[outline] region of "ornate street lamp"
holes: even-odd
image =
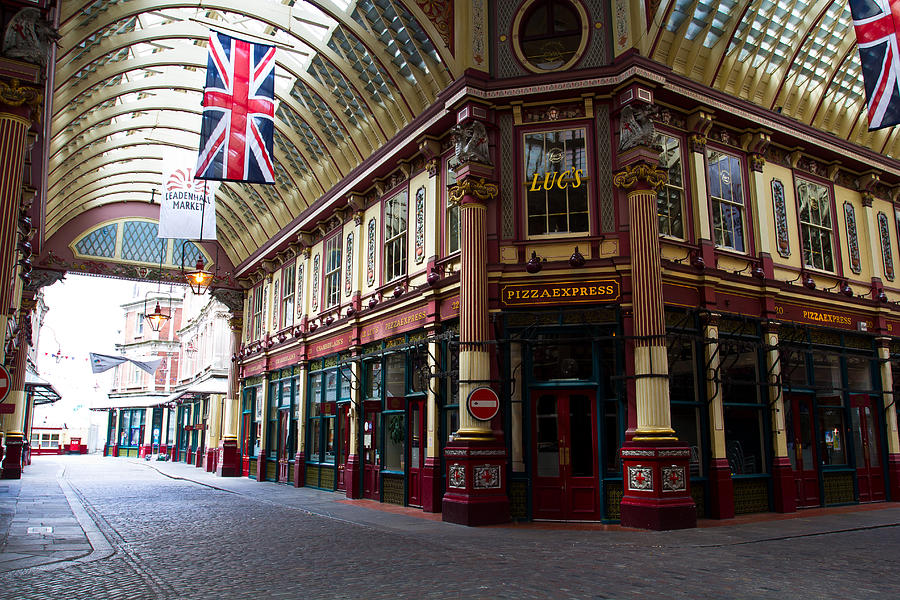
[[[148,322],[150,328],[155,332],[159,332],[161,328],[169,319],[170,315],[161,311],[159,301],[157,301],[156,306],[153,313],[145,314],[145,317]]]
[[[195,266],[195,270],[187,272],[185,274],[186,279],[193,293],[199,295],[203,295],[207,290],[212,281],[213,277],[212,273],[205,270],[205,265],[202,257],[198,257],[197,262]]]

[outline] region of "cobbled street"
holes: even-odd
[[[84,456],[61,457],[37,456],[21,481],[0,487],[0,597],[19,599],[74,599],[405,598],[899,598],[895,574],[900,563],[900,505],[893,503],[826,514],[807,513],[791,519],[763,520],[668,533],[627,531],[616,527],[527,524],[471,529],[366,502],[346,502],[340,494],[241,479],[218,478],[186,465]],[[51,534],[32,531],[40,525],[56,527]]]

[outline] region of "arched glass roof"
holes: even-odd
[[[45,234],[51,236],[78,214],[103,204],[122,201],[148,201],[160,186],[163,156],[172,146],[196,152],[198,146],[209,29],[277,45],[275,158],[276,186],[224,183],[217,194],[219,241],[235,265],[247,257],[433,102],[439,92],[454,79],[453,61],[435,28],[416,3],[397,0],[254,1],[224,0],[205,2],[126,0],[62,3],[51,134]]]

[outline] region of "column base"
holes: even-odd
[[[150,454],[152,454],[152,449],[151,445],[147,444],[148,445],[143,445],[139,447],[139,458],[144,458]]]
[[[344,467],[345,489],[346,498],[356,499],[361,497],[360,466],[358,455],[350,454]]]
[[[442,474],[440,460],[435,457],[426,457],[424,468],[422,496],[423,508],[424,512],[434,513],[441,512],[442,508],[441,496],[442,480]]]
[[[305,456],[303,452],[298,452],[295,456],[295,460],[293,476],[293,483],[294,487],[305,487],[305,477],[306,473]]]
[[[172,462],[176,462],[178,457],[178,451],[176,446],[172,446],[170,450],[170,461]]]
[[[710,518],[727,519],[735,517],[734,502],[734,489],[729,462],[724,457],[711,460],[709,478],[710,502],[707,504]]]
[[[257,457],[256,466],[256,481],[260,483],[266,481],[266,458],[261,455]]]
[[[203,461],[205,454],[204,450],[202,448],[198,448],[194,454],[194,458],[193,465],[198,468],[201,468],[203,465]]]
[[[216,468],[216,475],[222,477],[235,477],[240,476],[241,460],[237,440],[233,439],[229,440],[223,440],[220,444],[218,450],[218,458]]]
[[[623,466],[624,493],[620,509],[620,522],[622,526],[654,530],[666,530],[696,527],[697,519],[695,504],[690,494],[690,481],[689,472],[690,448],[682,443],[675,441],[632,440],[624,444],[620,450]]]
[[[0,465],[0,479],[20,479],[22,475],[22,463],[23,439],[17,436],[7,435],[5,446],[5,454]]]
[[[203,467],[206,472],[216,472],[216,464],[218,453],[217,448],[212,448],[206,450],[204,458],[204,462]]]
[[[772,476],[773,486],[773,507],[776,512],[783,513],[789,513],[796,512],[796,495],[797,490],[795,480],[789,458],[785,457],[776,457],[773,461],[773,472]]]
[[[442,520],[469,526],[478,526],[510,522],[509,500],[507,495],[506,474],[507,459],[505,446],[495,440],[457,440],[446,445],[444,455],[447,471],[447,490],[442,499]]]
[[[900,501],[900,454],[888,454],[888,499],[892,501]]]

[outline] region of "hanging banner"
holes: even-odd
[[[194,240],[216,240],[215,192],[219,183],[195,179],[195,171],[192,165],[194,159],[189,155],[164,158],[163,165],[163,188],[160,210],[158,238],[170,238]]]
[[[121,356],[114,356],[95,353],[90,353],[92,373],[96,374],[101,373],[125,362],[130,362],[147,373],[152,374],[156,371],[162,362],[162,358],[142,361]]]

